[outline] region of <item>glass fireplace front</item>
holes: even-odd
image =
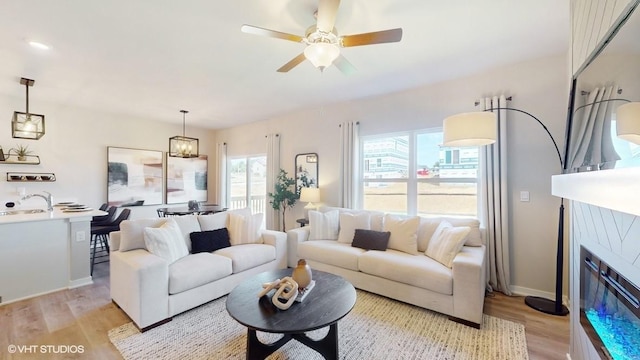
[[[640,289],[625,278],[609,265],[582,247],[581,252],[582,267],[581,276],[581,301],[580,322],[603,359],[625,360],[630,359],[640,359]]]

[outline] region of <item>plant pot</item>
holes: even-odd
[[[25,156],[19,156],[17,157],[18,161],[26,161],[27,159],[27,157]]]

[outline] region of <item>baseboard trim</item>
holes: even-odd
[[[59,289],[54,289],[47,291],[30,295],[28,296],[23,297],[4,301],[0,304],[0,306],[2,306],[17,302],[41,296],[60,291],[67,289],[65,288],[57,288]]]
[[[536,296],[549,299],[555,299],[555,294],[550,292],[546,292],[535,289],[528,288],[519,286],[511,285],[510,288],[514,295],[523,296]],[[571,311],[570,302],[568,296],[563,295],[562,301],[565,306]]]
[[[68,289],[72,289],[84,286],[93,284],[92,278],[91,276],[80,279],[72,280],[69,282]]]

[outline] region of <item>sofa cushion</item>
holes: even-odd
[[[235,274],[255,267],[267,263],[276,259],[276,249],[274,246],[262,244],[242,244],[218,250],[213,254],[215,254],[227,257],[232,260],[232,269]]]
[[[474,218],[462,217],[420,217],[420,224],[418,232],[418,251],[423,252],[427,249],[429,240],[431,239],[435,230],[442,221],[447,221],[456,227],[465,226],[469,227],[470,231],[465,240],[465,246],[482,246],[483,242],[479,226],[480,225],[478,220]]]
[[[321,206],[318,210],[320,212],[327,212],[331,211],[338,210],[340,214],[344,213],[353,214],[361,214],[365,213],[370,215],[370,227],[369,229],[377,231],[383,231],[383,220],[385,213],[381,211],[367,210],[360,210],[345,208],[325,206]]]
[[[308,214],[309,218],[309,240],[337,240],[339,231],[339,210],[334,210],[323,212],[310,210]]]
[[[227,227],[229,231],[230,241],[232,245],[262,243],[262,238],[259,231],[261,229],[264,215],[261,213],[253,214],[249,213],[230,213],[228,217],[228,223]]]
[[[144,229],[144,239],[146,247],[151,253],[164,259],[170,264],[183,257],[187,256],[189,252],[183,238],[183,236],[176,222],[172,219],[169,219],[158,228],[148,227]]]
[[[367,251],[366,250],[332,240],[320,240],[316,241],[305,241],[298,244],[298,257],[327,264],[332,265],[351,270],[358,271],[358,257]]]
[[[231,246],[228,230],[224,228],[214,230],[197,232],[192,232],[190,235],[192,245],[191,246],[191,253],[209,252],[213,252],[220,249]]]
[[[199,253],[186,256],[178,260],[169,266],[169,294],[175,294],[192,289],[228,276],[232,274],[232,260],[226,257],[209,253]]]
[[[447,221],[442,221],[441,223],[435,231],[433,236],[429,243],[428,247],[424,254],[431,258],[450,268],[451,268],[455,257],[460,251],[464,244],[467,236],[470,231],[470,227],[454,227]]]
[[[391,232],[384,232],[372,230],[356,229],[353,241],[351,246],[361,248],[367,250],[374,250],[385,251],[388,246],[390,236]]]
[[[339,242],[347,244],[351,244],[352,241],[355,234],[355,229],[363,229],[370,230],[370,214],[366,212],[358,213],[350,213],[344,212],[339,214],[339,224],[340,228],[339,232],[338,241]]]
[[[387,231],[391,233],[388,246],[389,249],[393,249],[405,252],[409,254],[416,255],[418,254],[417,243],[417,234],[420,218],[416,216],[412,217],[401,216],[386,214],[384,218],[384,231]]]
[[[226,211],[216,213],[207,215],[201,215],[197,216],[199,224],[200,224],[201,230],[206,231],[219,229],[227,227],[227,218],[229,213]]]
[[[422,254],[416,255],[412,255],[399,251],[390,249],[385,252],[375,251],[368,251],[360,256],[358,260],[359,270],[365,273],[383,278],[429,290],[446,295],[451,295],[453,292],[453,279],[452,270],[446,267],[434,260]]]
[[[138,249],[146,249],[144,238],[144,229],[148,227],[160,227],[168,218],[161,218],[157,219],[149,219],[127,220],[120,223],[120,242],[119,251],[123,252]]]
[[[185,216],[176,216],[172,218],[178,225],[182,234],[189,252],[191,252],[191,243],[190,234],[193,232],[197,232],[201,231],[200,225],[196,215],[189,215]]]

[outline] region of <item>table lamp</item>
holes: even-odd
[[[302,187],[300,193],[300,202],[307,202],[307,205],[304,207],[305,211],[305,219],[308,219],[308,211],[312,209],[315,211],[316,207],[313,203],[320,203],[320,189],[318,188]]]

